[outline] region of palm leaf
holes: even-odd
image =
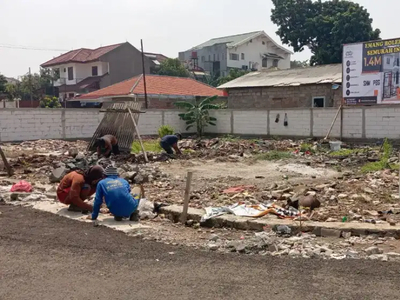
[[[186,131],[187,131],[194,126],[192,125],[190,125],[186,127]]]
[[[212,109],[220,109],[220,106],[219,105],[211,104],[207,104],[203,106],[202,107],[203,110]]]
[[[214,101],[219,97],[217,96],[211,96],[213,97],[209,97],[205,99],[200,102],[199,107],[201,107],[207,104],[209,104]]]
[[[195,108],[195,106],[191,103],[183,101],[178,101],[173,104],[179,108],[191,109]]]
[[[216,126],[216,123],[212,122],[209,122],[207,123],[213,126]]]
[[[212,121],[216,121],[218,120],[214,117],[209,117],[209,120]]]

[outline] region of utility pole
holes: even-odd
[[[145,67],[145,63],[143,47],[143,41],[141,38],[141,45],[142,59],[143,75],[144,90],[145,100],[145,108],[148,109],[148,104],[147,91],[146,84]]]
[[[29,84],[30,96],[31,108],[33,108],[33,104],[32,89],[32,80],[31,73],[31,69],[29,66]]]

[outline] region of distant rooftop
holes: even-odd
[[[226,36],[224,37],[214,38],[208,41],[194,47],[190,50],[197,50],[201,49],[205,47],[208,47],[219,44],[226,44],[228,48],[229,47],[234,47],[251,40],[252,39],[258,37],[259,35],[263,35],[270,39],[275,45],[276,46],[281,49],[290,53],[292,52],[279,45],[263,31],[253,31],[255,32],[250,32],[241,34]]]
[[[338,83],[342,83],[342,64],[327,64],[329,65],[312,66],[314,67],[297,68],[282,70],[269,70],[253,72],[233,80],[218,87],[219,89],[242,88],[248,87],[291,86],[296,86],[308,84]]]

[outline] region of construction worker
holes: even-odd
[[[102,179],[104,175],[104,171],[102,167],[98,165],[92,167],[86,171],[80,170],[73,171],[64,176],[59,185],[57,189],[57,197],[60,202],[69,206],[68,211],[91,212],[93,209],[92,205],[84,202],[88,198],[95,193],[98,182]]]
[[[128,218],[132,221],[139,221],[138,205],[139,206],[140,197],[136,198],[130,194],[131,190],[127,180],[120,178],[116,167],[110,166],[105,169],[105,174],[106,178],[100,181],[97,186],[92,216],[87,217],[92,220],[96,220],[98,216],[104,198],[104,200],[111,214],[113,214],[116,221],[122,221],[123,218]]]
[[[112,135],[104,135],[104,136],[96,140],[98,158],[100,158],[103,154],[105,158],[109,158],[112,152],[115,156],[116,155],[120,154],[118,142],[116,137]]]
[[[173,135],[167,135],[161,138],[160,145],[165,151],[167,154],[172,155],[174,154],[174,151],[171,149],[174,149],[176,154],[181,154],[181,152],[179,148],[178,147],[178,141],[182,139],[182,135],[178,133],[177,133]]]

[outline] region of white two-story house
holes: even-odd
[[[134,47],[129,42],[119,44],[106,46],[95,49],[88,49],[84,48],[73,50],[52,59],[42,64],[41,68],[51,68],[57,79],[53,85],[57,88],[60,100],[66,100],[71,99],[78,95],[88,93],[108,86],[136,76],[143,73],[141,52]],[[145,57],[145,67],[146,73],[150,73],[150,68],[154,67],[154,63],[147,57]]]
[[[263,31],[257,31],[248,33],[235,35],[212,39],[208,41],[183,52],[179,52],[179,59],[186,65],[188,69],[195,70],[201,70],[221,76],[226,76],[230,69],[258,70],[275,67],[281,69],[290,69],[290,60],[292,52],[278,44]]]

